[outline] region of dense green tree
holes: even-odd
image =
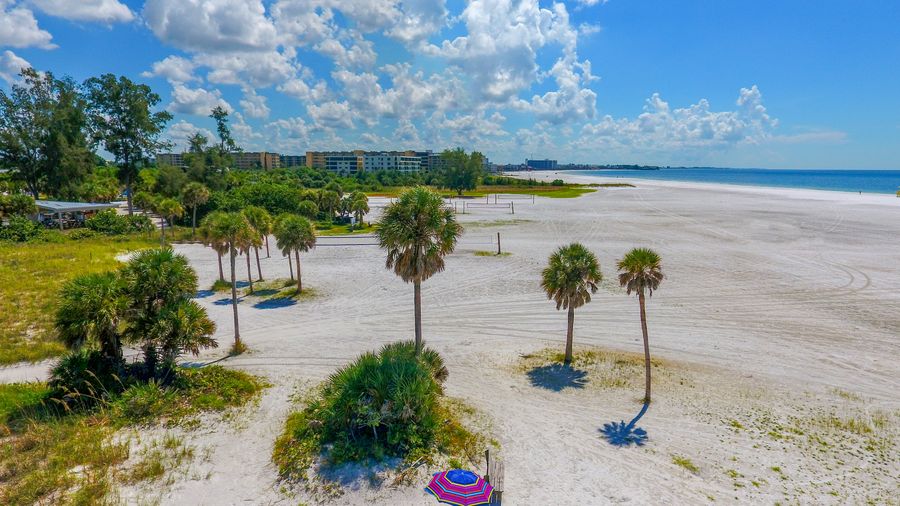
[[[453,251],[463,230],[450,209],[446,207],[440,195],[424,187],[416,187],[403,192],[394,203],[390,204],[384,211],[376,232],[381,247],[387,251],[386,267],[393,270],[404,282],[412,282],[414,286],[415,328],[416,353],[421,351],[423,344],[421,308],[421,283],[445,268],[444,257]]]
[[[565,365],[571,364],[573,353],[574,317],[575,309],[591,301],[591,294],[596,293],[602,276],[599,264],[595,255],[578,242],[560,248],[550,256],[547,267],[543,270],[541,286],[546,293],[548,298],[556,302],[557,309],[568,309],[568,316],[567,335],[565,351]]]
[[[211,112],[210,117],[215,121],[217,133],[220,141],[219,146],[220,153],[226,153],[239,150],[233,138],[229,125],[229,114],[227,110],[221,106],[216,106]]]
[[[339,194],[332,190],[325,190],[320,192],[319,205],[320,210],[324,212],[328,220],[330,221],[334,219],[336,213],[340,207],[341,203],[341,199]]]
[[[210,192],[208,188],[199,182],[191,182],[184,186],[181,197],[183,205],[192,209],[192,239],[196,239],[197,211],[197,207],[206,203],[210,197]]]
[[[128,201],[129,214],[133,214],[133,184],[141,166],[159,150],[168,147],[169,143],[160,140],[160,136],[172,116],[169,112],[163,111],[153,112],[152,110],[160,101],[160,97],[147,86],[135,83],[123,76],[117,78],[114,74],[106,74],[102,76],[89,79],[84,83],[85,92],[88,98],[90,122],[95,141],[103,146],[106,151],[113,155],[118,166],[120,179],[125,185]]]
[[[645,395],[644,402],[648,404],[651,400],[651,362],[646,312],[646,297],[652,297],[653,291],[658,289],[664,277],[661,266],[661,257],[652,250],[645,248],[635,248],[630,251],[618,262],[619,278],[620,285],[626,289],[628,296],[636,292],[639,302],[640,316],[643,338],[645,361]]]
[[[306,252],[315,247],[316,241],[316,237],[314,228],[311,222],[302,216],[288,214],[280,216],[275,225],[274,232],[278,248],[290,259],[291,252],[295,255],[296,260],[297,286],[297,294],[302,293],[302,281],[300,259],[300,252]]]
[[[90,172],[93,165],[93,155],[89,149],[85,133],[86,128],[85,105],[74,82],[70,78],[56,79],[51,72],[40,73],[30,68],[21,71],[22,83],[13,83],[9,94],[0,89],[0,167],[11,170],[12,176],[22,182],[36,200],[42,192],[55,197],[74,198],[83,180]]]
[[[38,209],[33,198],[25,194],[17,193],[8,196],[0,194],[0,218],[7,216],[29,216],[37,213]]]
[[[133,204],[140,209],[145,215],[148,211],[152,211],[156,205],[157,197],[152,194],[152,193],[144,191],[140,191],[135,194],[133,200]]]
[[[188,176],[182,168],[172,166],[164,165],[159,167],[153,189],[154,193],[170,198],[175,198],[180,196],[184,188],[189,182]]]
[[[467,153],[461,148],[444,151],[441,156],[443,165],[439,172],[439,182],[441,187],[456,191],[459,196],[466,190],[472,190],[476,188],[483,171],[484,156],[478,152]]]

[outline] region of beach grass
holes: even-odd
[[[518,374],[527,373],[534,383],[535,376],[543,371],[559,375],[563,375],[563,369],[579,373],[579,387],[589,385],[600,389],[623,388],[637,388],[643,385],[644,377],[644,359],[642,354],[607,350],[590,347],[576,347],[572,362],[568,366],[564,365],[563,338],[559,348],[548,348],[521,356],[514,369]],[[669,363],[656,358],[651,358],[651,365],[656,379],[663,380],[671,375]]]
[[[474,256],[485,257],[507,257],[513,255],[508,252],[504,252],[498,253],[494,251],[486,251],[480,250],[474,252]]]
[[[159,242],[145,235],[122,237],[99,237],[80,240],[64,240],[60,242],[10,243],[0,243],[0,365],[26,361],[33,362],[60,355],[65,349],[56,339],[52,326],[57,294],[63,284],[74,277],[84,274],[108,271],[117,268],[119,263],[116,257],[126,252],[155,247]]]
[[[334,236],[371,234],[375,232],[376,228],[372,223],[365,224],[365,226],[357,227],[346,224],[340,225],[320,222],[316,224],[316,236]]]
[[[159,445],[151,447],[133,467],[122,468],[129,458],[131,444],[128,438],[115,437],[118,430],[127,427],[150,425],[185,425],[203,412],[220,411],[246,403],[267,385],[264,381],[242,372],[211,366],[203,369],[179,371],[180,380],[167,387],[152,383],[130,387],[121,395],[108,399],[95,409],[83,412],[74,412],[47,398],[50,389],[43,383],[0,385],[0,431],[4,444],[0,446],[0,504],[103,504],[116,484],[158,479],[166,473],[192,457],[192,450],[176,439],[164,438]]]
[[[591,185],[569,184],[560,186],[548,185],[480,185],[474,190],[463,192],[462,197],[483,197],[489,194],[503,194],[532,195],[551,198],[575,198],[585,194],[595,192],[596,188]],[[396,198],[406,187],[387,187],[375,192],[367,192],[368,196]],[[445,197],[457,197],[456,191],[438,190]]]

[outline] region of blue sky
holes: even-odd
[[[24,65],[80,79],[111,71],[150,84],[175,116],[166,135],[179,144],[193,132],[212,130],[207,111],[218,104],[231,109],[236,136],[245,149],[297,153],[312,149],[440,149],[457,146],[480,150],[497,162],[518,162],[529,156],[575,162],[815,168],[900,168],[900,1],[760,1],[517,0],[0,0],[0,86],[7,88]]]

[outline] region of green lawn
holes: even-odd
[[[577,185],[572,184],[561,186],[538,186],[516,185],[480,185],[475,190],[463,192],[463,196],[470,197],[482,197],[488,194],[522,194],[553,198],[573,198],[597,191],[587,185]],[[377,192],[368,192],[368,196],[397,197],[405,188],[401,187],[389,187]],[[438,190],[442,195],[455,197],[457,193],[447,190]]]
[[[64,349],[55,339],[52,323],[57,294],[62,284],[78,275],[112,270],[118,266],[115,257],[124,252],[158,246],[158,239],[144,237],[101,237],[82,240],[68,240],[58,243],[0,243],[0,365],[24,361],[35,361],[59,355]]]

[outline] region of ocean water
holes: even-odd
[[[643,179],[759,186],[873,193],[895,194],[900,188],[900,170],[836,170],[754,169],[706,168],[673,168],[654,170],[583,170],[566,172],[575,175],[592,175],[628,179]]]

